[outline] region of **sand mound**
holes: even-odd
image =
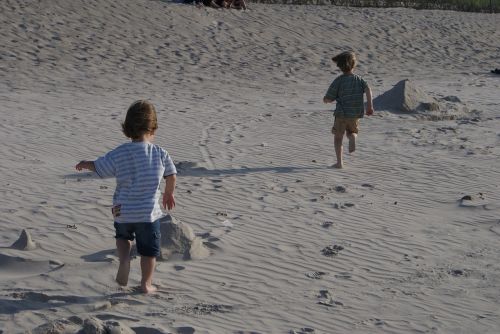
[[[195,236],[192,228],[188,225],[168,215],[161,219],[160,230],[161,228],[161,252],[160,259],[165,260],[171,258],[176,254],[185,260],[193,259],[193,260],[206,258],[209,254],[209,250],[204,246],[201,238]]]
[[[84,319],[74,316],[67,319],[63,319],[49,322],[36,328],[29,333],[36,334],[44,334],[48,333],[61,334],[71,334],[75,333],[96,334],[116,333],[127,334],[135,334],[136,332],[129,327],[117,321],[102,321],[94,317],[89,317]]]
[[[458,97],[454,96],[449,96],[442,98],[434,98],[426,93],[409,80],[406,79],[399,82],[391,89],[374,99],[373,103],[376,110],[385,110],[398,113],[407,113],[416,115],[422,118],[427,118],[433,120],[450,119],[454,119],[465,115],[468,111],[467,107],[462,103]]]
[[[32,250],[36,248],[36,243],[32,240],[31,236],[27,230],[23,229],[18,240],[13,243],[11,247],[15,249],[24,250]]]
[[[0,254],[0,270],[2,273],[2,280],[4,279],[8,280],[13,278],[33,276],[52,271],[63,266],[62,262],[55,260],[56,261],[48,260],[34,260],[10,255]]]

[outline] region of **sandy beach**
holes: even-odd
[[[500,76],[489,71],[500,67],[500,15],[400,8],[387,9],[251,4],[246,11],[205,8],[165,1],[141,0],[0,0],[0,290],[0,334],[31,333],[99,333],[174,334],[273,333],[499,333],[500,318]],[[137,99],[148,99],[157,107],[159,127],[155,142],[167,149],[178,167],[176,207],[170,216],[190,226],[211,254],[203,259],[183,260],[178,257],[158,262],[154,278],[159,292],[148,296],[137,292],[140,276],[138,258],[133,260],[129,287],[123,289],[113,280],[118,266],[111,209],[115,181],[73,169],[80,159],[94,159],[127,141],[119,128],[129,105]],[[362,118],[357,151],[345,156],[345,169],[329,168],[336,161],[331,130],[333,106],[321,103],[329,84],[340,73],[330,58],[343,50],[355,50],[360,63],[355,71],[368,81],[378,102],[374,116]],[[389,104],[399,97],[393,87],[404,79],[416,102],[436,101],[439,111],[396,112]],[[18,240],[24,230],[32,242]]]

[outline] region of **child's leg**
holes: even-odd
[[[357,134],[355,133],[348,133],[347,136],[349,140],[349,153],[351,153],[355,151],[356,147],[356,140]]]
[[[155,267],[156,261],[156,257],[142,256],[141,257],[141,271],[142,275],[141,284],[141,288],[144,293],[150,293],[156,291],[157,289],[156,287],[152,285],[152,279]]]
[[[141,282],[141,288],[144,293],[150,293],[156,291],[156,287],[152,286],[152,280],[156,262],[156,257],[160,255],[160,241],[161,237],[160,228],[160,221],[158,220],[152,223],[145,223],[137,224],[136,234],[137,248],[138,252],[141,256],[141,271],[142,275]]]
[[[349,140],[349,153],[350,153],[354,152],[356,148],[356,144],[357,134],[359,130],[359,118],[354,118],[356,119],[350,119],[346,122],[346,126],[347,136]]]
[[[332,167],[339,168],[343,168],[343,159],[342,157],[343,153],[343,149],[342,145],[343,141],[343,133],[341,134],[336,133],[334,136],[334,144],[337,161],[337,163]]]
[[[343,168],[343,157],[342,159],[343,151],[343,146],[342,148],[343,141],[343,137],[345,133],[346,129],[345,119],[337,116],[335,118],[334,124],[331,131],[334,136],[334,144],[337,161],[337,163],[331,167],[338,168]]]
[[[128,284],[128,280],[130,269],[130,263],[131,259],[130,257],[131,245],[131,241],[124,239],[116,239],[116,243],[119,260],[120,261],[118,271],[116,277],[116,282],[124,287]]]

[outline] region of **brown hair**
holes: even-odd
[[[158,127],[157,120],[157,116],[155,108],[153,104],[145,100],[138,100],[131,105],[128,109],[127,114],[125,120],[122,124],[122,128],[123,132],[128,138],[135,139],[140,139],[141,136],[148,133],[154,133]]]
[[[357,63],[357,60],[355,55],[354,52],[348,51],[340,53],[332,58],[332,61],[336,63],[338,67],[343,71],[341,72],[349,72],[354,69]]]

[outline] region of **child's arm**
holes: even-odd
[[[335,101],[336,100],[333,100],[329,98],[326,96],[324,96],[323,101],[325,103],[331,103]]]
[[[96,171],[94,163],[94,161],[81,161],[74,167],[79,171],[83,170],[81,169],[86,169],[94,172]]]
[[[175,202],[174,193],[176,181],[176,176],[177,175],[173,174],[168,176],[165,179],[165,190],[163,196],[163,201],[162,201],[164,208],[168,209],[169,210],[173,209],[175,206]]]
[[[367,104],[366,115],[371,116],[369,115],[373,115],[374,109],[373,110],[372,93],[371,89],[368,85],[365,89],[366,98],[367,100]]]

